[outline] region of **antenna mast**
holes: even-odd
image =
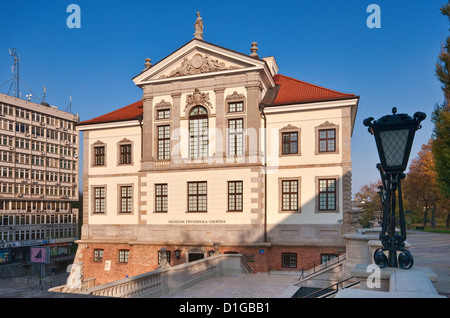
[[[71,113],[72,113],[72,109],[71,105],[72,101],[72,96],[70,96],[69,104],[66,108],[65,111]]]
[[[20,61],[19,57],[17,53],[17,49],[13,48],[12,48],[8,50],[10,54],[14,59],[14,64],[12,69],[13,77],[13,81],[11,85],[11,87],[15,80],[16,83],[16,90],[14,95],[17,99],[19,96],[19,69]]]

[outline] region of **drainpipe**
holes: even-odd
[[[143,115],[142,115],[138,117],[139,124],[141,129],[141,161],[143,157]]]
[[[267,123],[266,116],[264,112],[264,104],[260,104],[260,105],[259,109],[264,121],[264,242],[267,242]]]

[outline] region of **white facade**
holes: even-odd
[[[359,98],[354,95],[340,93],[315,86],[311,88],[303,82],[282,84],[292,79],[277,75],[278,69],[274,57],[262,59],[237,53],[195,38],[153,66],[147,65],[146,69],[132,80],[143,89],[143,100],[113,113],[80,123],[78,129],[84,133],[84,211],[82,243],[95,244],[103,252],[102,244],[128,245],[131,251],[135,245],[173,250],[178,247],[187,254],[220,244],[220,252],[255,253],[289,247],[327,247],[338,249],[345,246],[342,236],[345,226],[345,211],[351,208],[351,137]],[[325,95],[324,99],[295,100],[304,88]],[[131,145],[131,160],[120,164],[123,145]],[[260,270],[274,267],[266,257]],[[276,99],[283,95],[293,101],[278,103]],[[96,165],[96,150],[105,160]],[[320,193],[323,182],[328,184],[328,192]],[[100,275],[94,264],[91,268],[93,275]],[[123,213],[128,201],[133,207]],[[288,85],[298,92],[290,95]],[[330,131],[323,142],[323,131]],[[286,136],[294,140],[287,145]],[[330,148],[319,149],[320,143]]]

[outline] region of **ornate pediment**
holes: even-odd
[[[92,144],[94,145],[102,145],[106,144],[102,141],[98,140],[97,141]]]
[[[319,125],[318,127],[324,127],[333,126],[337,126],[337,125],[331,122],[327,121],[325,121],[325,122]]]
[[[290,130],[299,129],[299,128],[291,124],[289,124],[280,129],[283,130]]]
[[[160,102],[155,104],[155,107],[170,107],[173,105],[169,102],[166,102],[163,98]]]
[[[176,80],[190,76],[195,77],[201,77],[204,75],[223,73],[225,75],[243,72],[248,69],[252,71],[261,70],[268,75],[268,80],[273,83],[273,77],[270,73],[266,62],[260,59],[240,53],[194,38],[183,46],[158,62],[154,64],[148,60],[145,69],[139,74],[132,79],[137,86],[155,83]]]
[[[234,91],[233,94],[231,94],[226,96],[226,100],[229,101],[241,100],[245,99],[245,95],[244,94],[240,94],[236,91]]]
[[[225,63],[213,58],[207,54],[203,54],[197,53],[190,58],[190,59],[186,57],[182,59],[181,65],[172,70],[168,75],[162,75],[158,78],[166,78],[175,77],[205,73],[227,70],[240,68],[239,66],[235,65],[226,66]]]

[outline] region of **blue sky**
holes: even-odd
[[[427,116],[422,129],[417,132],[411,155],[411,160],[432,135],[431,113],[435,104],[442,102],[443,95],[434,70],[441,44],[448,34],[450,25],[438,9],[446,1],[428,0],[413,1],[399,0],[350,0],[222,1],[70,0],[18,0],[12,1],[0,0],[0,86],[10,78],[13,60],[7,49],[16,47],[21,58],[20,75],[22,81],[21,90],[25,96],[30,88],[41,99],[44,85],[47,89],[46,101],[60,109],[67,108],[72,95],[72,110],[86,120],[140,100],[142,93],[131,79],[143,69],[146,56],[151,58],[154,64],[192,39],[196,12],[200,11],[204,24],[204,40],[249,55],[252,41],[258,41],[259,57],[275,56],[281,74],[339,91],[360,95],[360,102],[352,141],[353,185],[354,194],[363,184],[379,179],[375,165],[379,162],[374,140],[361,121],[368,117],[378,118],[391,112],[392,107],[397,107],[399,113],[425,112]],[[72,3],[81,6],[81,29],[67,28],[67,6]],[[368,29],[366,22],[369,15],[366,11],[369,4],[378,4],[381,10],[381,29]],[[10,89],[8,84],[0,88],[2,94]]]

